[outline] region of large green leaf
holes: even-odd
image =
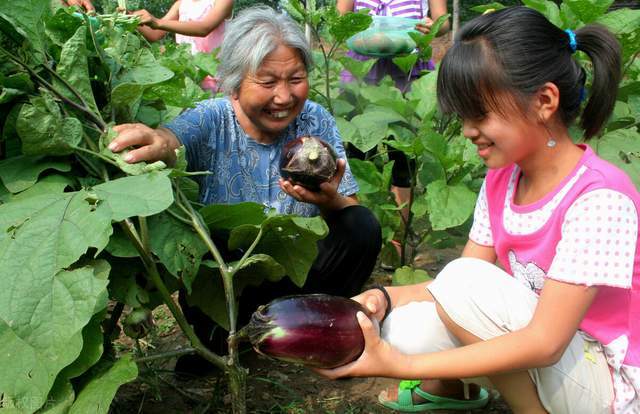
[[[50,169],[66,172],[70,170],[70,165],[64,162],[51,159],[45,159],[39,156],[20,156],[9,158],[0,162],[0,179],[6,188],[13,193],[17,193],[26,190],[36,183],[40,174],[44,171]]]
[[[44,19],[50,12],[51,0],[35,0],[13,1],[4,0],[0,2],[0,16],[10,23],[14,29],[27,39],[31,44],[35,50],[42,54],[44,53],[44,28],[42,23]]]
[[[83,99],[86,104],[94,113],[98,113],[97,106],[94,97],[89,78],[89,72],[87,58],[88,54],[86,45],[87,31],[85,26],[80,26],[72,37],[66,42],[62,48],[58,65],[56,71]],[[64,83],[54,78],[54,87],[64,95],[73,101],[80,103],[75,95],[68,89]]]
[[[105,362],[93,370],[93,376],[79,393],[74,403],[68,414],[106,414],[114,397],[116,392],[120,386],[137,378],[138,370],[136,363],[131,359],[130,355],[126,355],[115,362],[116,363]]]
[[[416,109],[416,114],[423,119],[436,110],[437,104],[436,90],[437,82],[437,71],[433,71],[421,77],[412,83],[411,91],[406,95],[410,100],[418,102]]]
[[[390,123],[401,121],[405,119],[399,114],[392,110],[383,110],[380,108],[373,108],[371,110],[355,116],[350,122],[357,129],[357,134],[351,138],[350,142],[356,146],[360,151],[365,152],[375,148],[381,141],[387,137],[387,130]]]
[[[359,194],[368,194],[377,192],[381,190],[383,185],[382,175],[378,170],[376,166],[373,162],[356,159],[351,159],[349,162],[351,170],[357,181],[360,188]]]
[[[3,252],[0,257],[0,269],[4,269],[0,278],[3,288],[0,294],[0,363],[3,368],[3,374],[0,378],[0,391],[8,405],[14,404],[21,412],[32,413],[43,405],[58,373],[80,355],[82,347],[82,330],[93,314],[98,298],[104,297],[107,281],[95,277],[93,268],[85,267],[71,271],[61,271],[54,274],[34,271],[28,263],[22,262],[23,270],[17,268],[9,269],[5,266],[8,254],[24,256],[24,252],[16,252],[4,239],[0,241],[0,248]],[[34,261],[39,262],[47,261],[36,256],[48,254],[40,248],[39,255],[33,255]],[[31,253],[39,250],[33,247]]]
[[[564,1],[581,21],[586,24],[592,22],[607,12],[607,11],[612,4],[614,0],[564,0]]]
[[[96,186],[92,189],[102,205],[107,205],[111,213],[112,219],[118,221],[135,216],[149,216],[160,212],[168,208],[173,202],[173,193],[168,175],[170,171],[159,171],[141,175],[126,177],[104,183]]]
[[[310,268],[317,255],[317,241],[328,234],[328,227],[321,217],[306,218],[294,216],[275,216],[269,218],[262,223],[263,236],[253,252],[262,253],[271,256],[286,269],[286,274],[297,286],[303,286]],[[231,233],[229,243],[229,249],[246,248],[252,244],[258,234],[259,226],[246,225],[235,228]]]
[[[207,247],[195,231],[192,226],[188,226],[167,214],[159,214],[149,218],[148,223],[150,238],[150,247],[154,254],[159,258],[170,273],[174,276],[182,279],[187,291],[191,291],[191,283],[197,274],[201,261],[203,255],[208,251]]]
[[[475,206],[476,194],[463,184],[459,184],[454,186],[447,185],[444,180],[440,180],[430,183],[427,187],[426,198],[429,210],[429,216],[433,230],[442,230],[463,224],[472,214]]]
[[[560,17],[560,11],[558,5],[553,2],[549,0],[523,0],[523,4],[538,11],[547,17],[552,23],[558,27],[562,27],[562,20]],[[577,0],[580,1],[589,1],[587,0]]]
[[[23,152],[27,155],[64,155],[71,154],[82,139],[82,123],[75,117],[63,117],[56,103],[49,94],[31,98],[30,103],[22,106],[16,125],[17,131],[22,141]]]
[[[212,230],[231,230],[238,226],[246,224],[259,225],[265,220],[266,216],[264,210],[264,206],[260,204],[251,202],[233,204],[213,204],[203,207],[200,211],[204,221]]]

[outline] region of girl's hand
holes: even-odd
[[[388,303],[384,295],[380,289],[370,289],[364,292],[363,292],[358,295],[351,298],[359,303],[369,312],[368,316],[375,318],[379,323],[383,319],[387,309],[391,307],[391,303]]]
[[[131,148],[124,160],[131,163],[136,163],[142,161],[148,161],[152,162],[161,160],[170,165],[175,164],[175,154],[174,150],[180,146],[180,142],[170,130],[162,128],[154,129],[142,124],[123,124],[114,126],[113,130],[119,134],[107,147],[114,152],[119,152],[127,148]]]
[[[317,205],[323,213],[327,213],[331,211],[339,210],[349,205],[356,203],[338,193],[338,188],[346,168],[346,161],[340,158],[337,162],[337,172],[330,181],[320,184],[320,191],[316,192],[307,189],[300,185],[294,184],[290,181],[282,178],[279,181],[280,188],[289,195],[298,201]]]
[[[90,0],[64,0],[61,2],[65,5],[70,6],[78,6],[82,8],[88,13],[95,13],[95,9]]]
[[[433,20],[431,18],[427,17],[424,20],[419,23],[417,23],[415,27],[416,29],[417,30],[423,34],[427,34],[430,33],[431,28],[433,24]]]
[[[140,10],[134,11],[130,14],[134,15],[139,16],[140,20],[139,24],[147,26],[153,29],[158,29],[158,19],[146,10],[142,9]]]
[[[363,352],[357,360],[343,366],[332,369],[313,369],[320,374],[331,379],[336,379],[342,377],[362,377],[385,376],[392,374],[390,368],[398,366],[398,362],[403,359],[403,355],[388,343],[381,339],[373,322],[363,312],[358,312],[357,316],[365,341],[365,347]]]

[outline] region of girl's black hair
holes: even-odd
[[[520,110],[525,112],[527,101],[547,82],[555,83],[560,92],[559,117],[567,127],[579,116],[582,95],[584,91],[585,73],[573,56],[568,33],[554,25],[540,13],[527,7],[517,6],[478,16],[462,27],[440,65],[437,83],[439,105],[443,113],[456,113],[464,119],[481,119],[491,110],[506,116],[505,104],[514,100]],[[598,25],[591,24],[575,31],[577,48],[589,56],[593,65],[593,79],[590,96],[581,118],[581,126],[585,131],[585,139],[591,138],[601,130],[614,107],[617,89],[621,76],[621,52],[619,43],[607,29]]]

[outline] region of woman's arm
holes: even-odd
[[[447,13],[447,4],[446,0],[429,0],[429,17],[427,17],[422,21],[416,25],[416,29],[422,33],[425,34],[429,33],[431,27],[436,20]],[[449,31],[450,27],[449,19],[447,19],[440,28],[437,34],[439,36]]]
[[[138,27],[139,32],[150,42],[154,42],[160,40],[166,35],[166,31],[154,28],[149,25],[150,21],[158,20],[146,10],[138,10],[131,13],[140,17],[140,24]],[[166,14],[162,19],[167,21],[174,20],[178,21],[179,15],[180,0],[179,0],[174,3]]]
[[[349,12],[353,11],[354,5],[354,0],[337,0],[337,2],[336,7],[340,15],[343,15]]]
[[[153,29],[176,33],[189,36],[200,37],[205,37],[214,30],[227,18],[231,16],[233,5],[233,0],[216,0],[214,6],[201,20],[195,21],[180,21],[177,19],[165,19],[167,18],[157,19],[153,18],[143,23]]]

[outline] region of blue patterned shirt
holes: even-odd
[[[202,101],[194,108],[186,111],[165,126],[174,133],[186,148],[186,155],[190,171],[209,171],[214,174],[198,177],[200,188],[200,200],[205,204],[231,204],[248,201],[263,204],[266,209],[273,208],[281,214],[293,214],[309,217],[319,215],[319,208],[313,204],[298,202],[281,190],[278,183],[280,177],[279,166],[283,145],[299,136],[310,135],[317,136],[333,146],[339,158],[347,159],[335,121],[328,111],[317,103],[307,100],[301,112],[272,144],[259,143],[247,135],[238,122],[228,97]],[[338,190],[340,194],[347,196],[355,194],[359,189],[348,165]]]

